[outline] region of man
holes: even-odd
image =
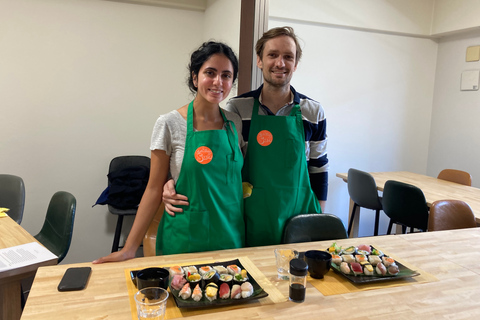
[[[258,89],[241,95],[230,100],[225,109],[239,114],[242,119],[242,135],[247,144],[243,174],[243,181],[253,185],[251,196],[245,199],[246,241],[247,246],[271,245],[280,243],[286,221],[293,216],[304,213],[319,213],[324,207],[327,195],[328,181],[328,161],[326,151],[326,122],[323,109],[319,103],[295,91],[290,82],[299,62],[302,52],[293,29],[289,27],[281,27],[268,30],[256,44],[257,66],[262,70],[264,82]],[[168,213],[169,199],[186,200],[170,189],[170,195],[164,191],[164,199]]]

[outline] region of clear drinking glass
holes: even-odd
[[[136,304],[137,310],[137,315],[139,320],[163,320],[165,315],[167,300],[169,295],[166,289],[158,287],[150,287],[139,290],[134,296]]]
[[[282,280],[288,280],[289,278],[289,273],[290,261],[293,259],[298,258],[299,254],[297,250],[285,248],[278,248],[274,251],[275,253],[277,270],[278,278]]]

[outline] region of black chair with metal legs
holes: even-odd
[[[415,228],[426,232],[428,225],[429,211],[423,191],[415,186],[401,182],[392,180],[388,180],[385,184],[383,194],[383,209],[386,215],[391,219],[388,227],[387,234],[390,234],[394,223],[402,225],[402,232],[405,234],[408,226],[411,232],[413,232]]]
[[[381,199],[378,194],[377,187],[374,178],[367,172],[351,168],[348,172],[348,178],[347,182],[349,195],[353,202],[354,203],[348,227],[348,234],[350,235],[357,207],[369,209],[376,211],[375,216],[374,236],[378,236],[379,222],[380,210],[382,210],[382,204]]]
[[[20,224],[23,218],[24,207],[25,201],[25,188],[23,179],[19,176],[7,174],[0,174],[0,205],[9,209],[8,214],[13,220]]]
[[[292,243],[340,239],[348,238],[344,225],[340,218],[332,214],[322,213],[324,214],[301,214],[293,217],[287,221],[284,229],[282,243]]]

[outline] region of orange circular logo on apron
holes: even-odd
[[[267,130],[261,130],[257,135],[257,141],[260,145],[265,147],[271,144],[273,140],[273,135]]]
[[[194,155],[197,162],[198,162],[201,164],[207,164],[212,160],[213,156],[211,149],[205,146],[203,146],[198,148],[197,148]]]

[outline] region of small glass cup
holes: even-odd
[[[165,316],[166,307],[167,301],[169,295],[167,290],[159,287],[148,287],[140,290],[134,295],[135,303],[136,301],[137,315],[139,320],[163,320]]]
[[[275,253],[278,279],[284,280],[288,280],[289,278],[289,273],[290,261],[293,259],[298,258],[299,254],[297,250],[285,248],[278,248],[274,251]]]

